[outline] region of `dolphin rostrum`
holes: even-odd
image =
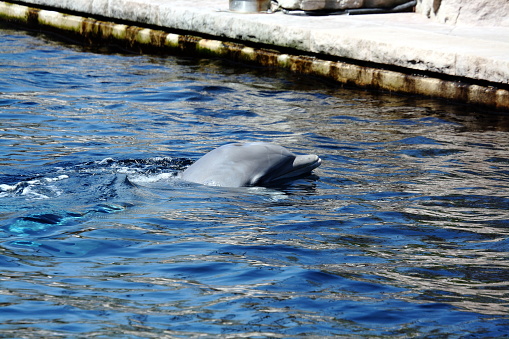
[[[275,182],[281,181],[309,173],[321,164],[321,159],[316,155],[297,155],[278,145],[264,142],[255,142],[251,143],[234,143],[224,145],[209,152],[186,169],[182,174],[182,180],[213,186],[235,187],[250,186],[265,186]]]

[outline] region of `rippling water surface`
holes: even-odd
[[[509,252],[509,148],[508,117],[429,100],[337,88],[314,79],[211,60],[122,54],[87,50],[36,35],[4,28],[0,35],[0,336],[31,337],[162,337],[166,336],[289,337],[304,335],[459,338],[498,337],[509,334]],[[176,174],[209,150],[226,143],[243,140],[276,142],[297,153],[318,153],[324,162],[314,175],[274,188],[215,188],[181,182]]]

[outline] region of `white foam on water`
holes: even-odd
[[[177,175],[174,173],[161,173],[157,174],[149,175],[142,174],[131,176],[129,176],[129,180],[134,183],[143,185],[143,184],[159,182],[160,181],[166,181],[171,180],[177,178]]]
[[[4,192],[15,191],[19,185],[19,183],[14,185],[0,184],[0,191]]]
[[[60,196],[63,192],[53,183],[70,178],[68,175],[60,175],[55,177],[47,177],[39,179],[34,179],[25,181],[21,181],[17,183],[12,185],[4,184],[0,184],[0,197],[6,197],[10,195],[18,195],[25,196],[28,198],[37,200],[40,199],[47,199],[51,196]]]
[[[60,176],[53,178],[45,178],[43,179],[47,182],[53,182],[62,180],[67,179],[70,177],[67,175],[60,175]]]
[[[47,199],[50,197],[47,195],[39,193],[35,190],[33,186],[29,186],[22,189],[24,190],[21,191],[21,195],[29,197],[34,200],[43,199]]]
[[[139,173],[139,169],[126,167],[125,166],[121,166],[117,167],[118,166],[114,166],[111,168],[115,169],[115,172],[121,174],[134,174]]]
[[[112,158],[110,157],[106,157],[108,158],[105,158],[99,161],[94,162],[99,165],[105,165],[116,161]]]
[[[152,158],[151,159],[151,160],[156,161],[171,161],[175,158],[171,157],[154,157]]]

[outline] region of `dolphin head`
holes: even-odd
[[[215,149],[205,155],[185,170],[182,174],[182,178],[187,181],[208,185],[230,187],[253,186],[260,186],[269,185],[274,182],[291,179],[308,173],[321,164],[321,159],[315,155],[297,155],[278,145],[262,142],[240,143],[228,144]]]

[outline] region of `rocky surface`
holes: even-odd
[[[416,8],[416,12],[421,13],[427,17],[441,23],[453,25],[493,26],[502,26],[509,27],[509,1],[503,0],[477,0],[473,1],[461,0],[418,0]]]

